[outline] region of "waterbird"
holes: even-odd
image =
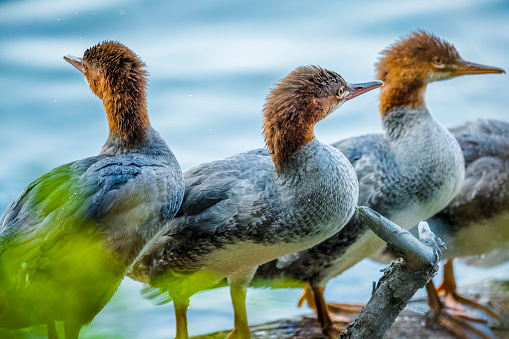
[[[407,229],[430,217],[445,207],[461,189],[465,172],[463,155],[459,144],[450,132],[432,117],[425,104],[425,90],[430,82],[445,80],[469,74],[502,73],[501,69],[464,61],[453,45],[430,33],[422,31],[415,31],[400,39],[383,51],[376,65],[377,79],[384,81],[380,94],[379,110],[385,133],[365,135],[340,141],[332,145],[347,156],[355,169],[359,182],[359,196],[358,205],[368,206],[397,224]],[[350,221],[339,233],[314,247],[298,253],[287,255],[260,266],[253,281],[253,286],[292,287],[307,286],[299,302],[299,306],[306,300],[315,310],[324,333],[335,339],[342,328],[333,323],[329,309],[348,312],[360,309],[351,305],[326,304],[323,294],[327,282],[384,246],[385,244],[354,215]]]
[[[49,339],[58,338],[55,321],[64,321],[65,339],[78,338],[82,326],[90,322],[112,297],[130,267],[179,209],[184,193],[184,180],[179,164],[165,141],[151,126],[148,116],[146,98],[147,73],[144,64],[136,54],[119,42],[105,41],[86,50],[82,58],[63,57],[83,74],[93,93],[102,100],[109,124],[109,135],[99,155],[71,162],[54,169],[33,182],[7,207],[0,220],[0,327],[14,329],[47,324]]]
[[[494,319],[500,318],[492,309],[464,297],[457,292],[453,266],[454,258],[483,255],[509,244],[509,123],[503,121],[487,119],[478,119],[450,129],[461,146],[465,160],[465,181],[460,191],[448,206],[427,221],[431,228],[446,244],[442,258],[446,260],[444,267],[443,281],[437,292],[432,281],[426,287],[431,311],[434,319],[454,333],[458,338],[491,338],[488,327],[479,325],[479,314],[470,308],[476,309]],[[385,262],[396,257],[392,251],[386,249],[379,255],[373,257],[377,260]],[[443,303],[439,298],[439,294],[445,297]]]
[[[314,135],[314,125],[345,102],[382,85],[381,81],[350,85],[337,73],[315,66],[298,67],[274,86],[268,95],[263,110],[263,131],[267,148],[249,151],[232,157],[199,165],[184,172],[186,187],[184,201],[176,217],[170,223],[166,233],[135,266],[130,276],[136,280],[148,282],[160,292],[167,293],[174,304],[177,327],[176,338],[188,338],[186,313],[190,297],[197,292],[211,287],[224,278],[228,278],[234,311],[234,328],[227,338],[250,338],[245,305],[246,288],[258,265],[283,255],[310,247],[338,232],[353,214],[358,197],[358,182],[352,167],[346,158],[335,148],[319,142]]]

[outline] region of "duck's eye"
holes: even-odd
[[[339,89],[336,95],[336,96],[338,99],[342,97],[340,96],[342,96],[344,92],[344,88],[343,87]]]
[[[440,57],[436,56],[434,57],[433,57],[432,61],[435,67],[438,68],[443,68],[445,65],[444,66],[443,61]]]

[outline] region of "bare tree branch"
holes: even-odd
[[[340,336],[341,339],[352,338],[368,339],[373,338],[382,338],[393,323],[398,315],[419,288],[424,287],[437,271],[437,265],[441,256],[440,248],[444,246],[443,242],[430,230],[427,222],[420,222],[419,227],[419,240],[404,229],[367,207],[362,206],[357,208],[357,212],[364,223],[370,227],[372,231],[389,244],[403,258],[392,262],[384,269],[384,274],[377,284],[374,284],[371,298],[358,317]]]

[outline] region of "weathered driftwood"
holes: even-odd
[[[427,223],[422,221],[419,225],[419,240],[406,230],[395,224],[369,208],[363,206],[356,209],[362,220],[377,235],[389,244],[403,259],[393,261],[384,270],[384,274],[376,285],[374,284],[371,298],[358,317],[340,336],[341,339],[352,338],[382,338],[386,332],[390,328],[397,316],[406,305],[418,289],[422,288],[435,275],[441,255],[440,248],[444,246],[442,241],[431,232]]]

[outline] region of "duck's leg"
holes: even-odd
[[[453,264],[452,260],[448,260],[444,266],[444,278],[442,284],[438,287],[437,291],[438,295],[443,295],[445,299],[444,302],[447,306],[455,310],[460,311],[464,311],[464,308],[460,304],[477,309],[485,313],[493,319],[500,320],[499,316],[495,312],[489,308],[478,303],[472,300],[466,298],[458,294],[456,290],[456,285],[455,281]]]
[[[255,274],[257,267],[245,270],[236,273],[228,277],[228,282],[230,287],[230,291],[234,313],[234,329],[228,334],[227,339],[250,339],[250,331],[247,317],[246,304],[245,305],[247,287]]]
[[[331,314],[331,312],[338,313],[350,314],[354,314],[359,313],[364,305],[355,305],[343,304],[327,303],[324,301],[326,303],[328,311],[327,314],[333,323],[340,322],[347,323],[351,322],[350,318],[339,314]],[[304,289],[304,293],[300,298],[298,303],[298,307],[301,307],[306,300],[309,306],[309,307],[314,309],[318,316],[315,300],[315,296],[313,292],[313,288],[308,284]],[[321,292],[323,300],[323,288]]]
[[[50,322],[47,324],[48,338],[49,339],[58,339],[58,336],[56,328],[55,322]]]
[[[338,324],[331,315],[328,308],[328,304],[325,302],[323,294],[324,290],[324,287],[310,285],[313,296],[314,304],[317,315],[318,321],[321,327],[324,334],[331,338],[338,338],[339,334],[347,327],[343,324]],[[345,321],[341,320],[340,322],[345,323],[349,323],[351,320],[345,317]]]
[[[442,303],[439,297],[432,281],[431,281],[425,286],[428,294],[428,300],[433,319],[453,333],[457,338],[464,339],[472,339],[476,338],[485,339],[490,339],[493,337],[489,328],[485,322],[480,324],[479,319],[469,317],[465,314],[459,314]]]
[[[230,292],[232,300],[234,311],[234,329],[228,334],[227,338],[231,339],[236,338],[250,338],[250,332],[247,317],[246,309],[245,305],[246,291],[246,287],[242,286],[230,286]]]
[[[77,321],[66,320],[68,321],[64,321],[64,325],[65,339],[78,339],[79,335],[82,325],[76,322]]]
[[[189,299],[185,299],[182,301],[174,301],[174,305],[176,320],[176,335],[175,339],[189,339],[188,333],[187,326],[187,310],[189,306]]]

